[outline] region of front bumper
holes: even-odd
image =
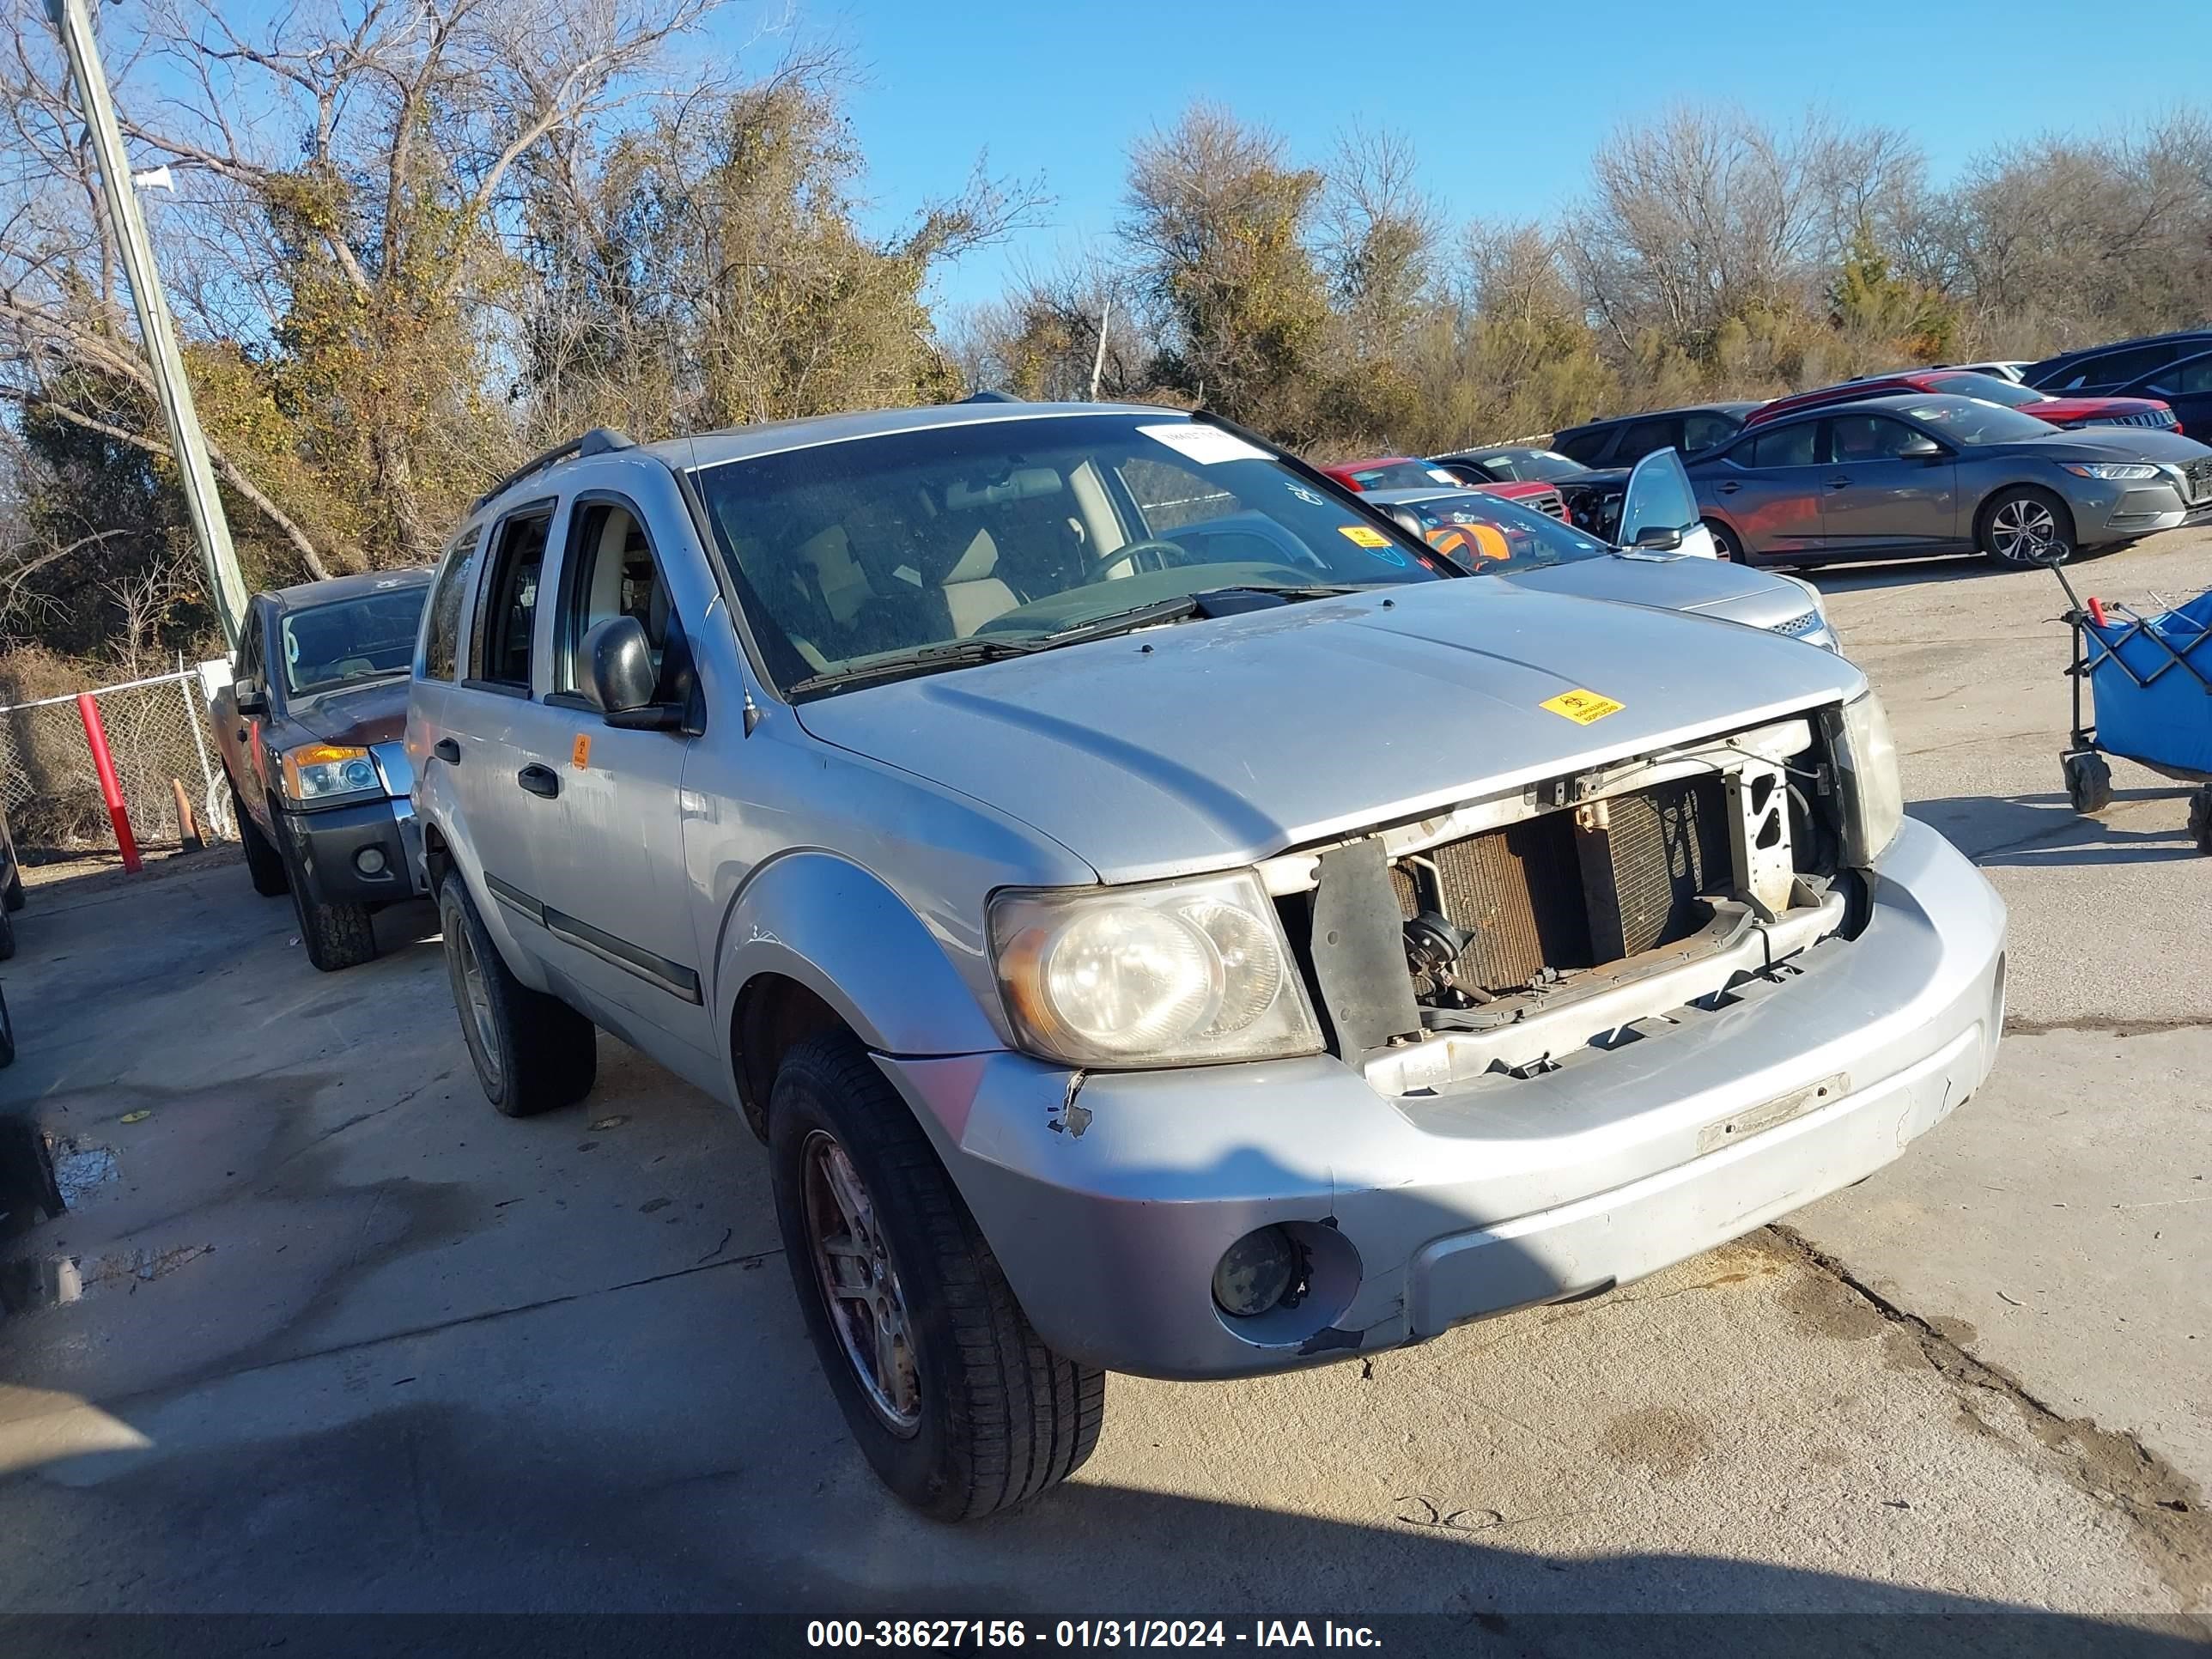
[[[2212,498],[2191,503],[2179,487],[2166,482],[2104,483],[2075,508],[2077,539],[2086,546],[2132,539],[2164,531],[2212,522]]]
[[[1934,831],[1909,819],[1875,872],[1869,921],[1855,940],[1830,939],[1792,959],[1802,970],[1780,983],[1753,982],[1732,1003],[1676,1030],[1521,1080],[1494,1077],[1437,1094],[1386,1097],[1334,1057],[1083,1078],[1012,1053],[877,1061],[927,1123],[1034,1327],[1058,1351],[1092,1364],[1164,1377],[1216,1377],[1278,1370],[1431,1337],[1465,1321],[1606,1290],[1712,1248],[1878,1170],[1967,1098],[1993,1063],[2002,1019],[2004,909],[1981,873]],[[1217,1310],[1209,1286],[1221,1252],[1248,1231],[1284,1224],[1309,1244],[1313,1289],[1297,1308],[1233,1322]]]
[[[305,812],[278,812],[276,823],[285,839],[292,868],[311,902],[324,903],[389,903],[414,896],[417,861],[409,839],[415,827],[411,801],[403,796]],[[373,849],[377,856],[366,861],[380,866],[373,872],[362,868],[362,854]]]

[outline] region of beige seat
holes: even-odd
[[[1016,608],[1019,602],[1010,586],[995,575],[999,551],[988,532],[980,529],[941,584],[955,636],[968,637],[992,619]]]

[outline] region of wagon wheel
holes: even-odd
[[[2100,811],[2111,804],[2112,797],[2112,774],[2108,764],[2100,755],[2087,750],[2065,754],[2062,761],[2069,801],[2077,813],[2088,816]]]
[[[2212,785],[2197,788],[2190,798],[2189,829],[2197,851],[2207,855],[2212,855]]]

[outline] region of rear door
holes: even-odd
[[[1695,475],[1700,496],[1733,526],[1748,556],[1820,552],[1823,546],[1822,495],[1826,486],[1826,471],[1820,464],[1824,449],[1823,422],[1812,416],[1754,428],[1717,457],[1699,463]]]
[[[548,937],[548,960],[617,1030],[641,1019],[707,1056],[716,1051],[703,1001],[702,956],[684,860],[683,780],[695,738],[684,730],[629,730],[609,725],[593,696],[581,643],[595,625],[625,616],[641,623],[661,672],[659,702],[693,708],[704,725],[685,617],[702,614],[706,600],[696,594],[679,601],[645,510],[625,486],[640,481],[617,463],[595,471],[608,486],[584,481],[569,503],[550,625],[544,710],[552,743],[556,793],[546,805],[547,844],[559,847],[560,857],[540,859],[536,888]]]
[[[1854,556],[1887,551],[1909,554],[1941,550],[1956,543],[1959,531],[1955,453],[1945,447],[1932,456],[1904,453],[1909,447],[1929,442],[1927,434],[1901,421],[1881,414],[1840,412],[1828,418],[1830,460],[1820,499],[1823,544],[1831,556]]]

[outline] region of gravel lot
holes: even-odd
[[[1113,1380],[1106,1435],[1076,1484],[1018,1516],[956,1531],[915,1522],[882,1495],[846,1438],[789,1294],[757,1148],[734,1118],[607,1037],[592,1100],[546,1120],[503,1121],[482,1100],[460,1042],[427,905],[380,917],[383,958],[342,976],[307,969],[286,905],[253,898],[242,871],[219,859],[156,882],[54,882],[35,892],[3,979],[23,1054],[0,1085],[117,1168],[73,1213],[6,1246],[16,1290],[73,1257],[82,1299],[0,1321],[0,1610],[690,1609],[1099,1613],[1441,1611],[1510,1620],[1538,1611],[2041,1609],[2128,1622],[2212,1612],[2212,1275],[2211,863],[2191,852],[2180,792],[2128,767],[2101,822],[2067,811],[2056,760],[2066,720],[2059,591],[2050,577],[1943,563],[1819,575],[1848,646],[1884,691],[1899,730],[1912,808],[1981,860],[2013,907],[2012,1036],[1990,1085],[1898,1165],[1772,1230],[1595,1301],[1504,1319],[1366,1363],[1231,1387]],[[2081,568],[2088,590],[2124,599],[2212,587],[2212,536],[2176,534]]]

